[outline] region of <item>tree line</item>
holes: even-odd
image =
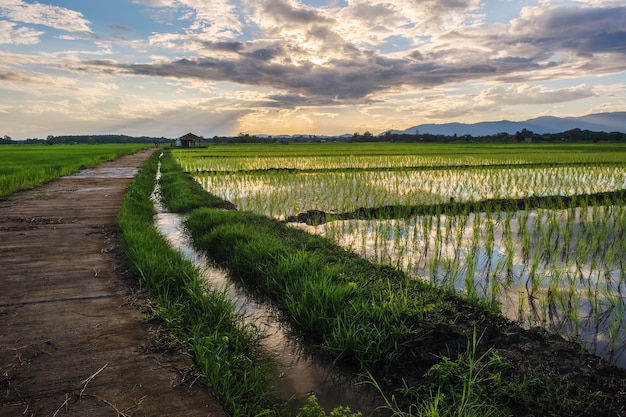
[[[593,143],[604,142],[626,142],[626,134],[622,132],[602,132],[583,130],[576,128],[564,132],[547,134],[540,134],[524,129],[513,134],[505,132],[485,136],[428,134],[416,132],[412,134],[387,132],[380,135],[375,135],[368,131],[361,133],[333,137],[312,135],[284,136],[253,135],[246,133],[241,133],[237,136],[215,136],[210,139],[204,139],[203,143],[292,143],[333,141],[338,142],[406,142],[449,143],[453,142],[480,143],[565,142],[589,142]],[[28,139],[21,141],[16,141],[6,135],[0,139],[0,144],[95,144],[120,143],[173,144],[176,139],[144,136],[138,137],[123,135],[81,135],[49,136],[45,139]]]

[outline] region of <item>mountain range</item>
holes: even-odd
[[[417,125],[404,130],[394,130],[382,132],[381,136],[389,132],[393,134],[427,134],[451,136],[455,135],[488,136],[504,132],[514,134],[525,129],[540,134],[558,133],[574,129],[587,130],[601,132],[621,132],[626,133],[626,112],[613,112],[593,114],[579,117],[560,117],[546,116],[517,122],[505,120],[500,121],[482,122],[471,124],[460,123],[430,124]]]

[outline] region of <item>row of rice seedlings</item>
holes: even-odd
[[[624,316],[618,316],[624,309],[622,293],[626,284],[623,267],[626,251],[623,237],[626,233],[626,211],[625,207],[596,205],[586,208],[572,208],[564,210],[537,210],[505,213],[492,211],[479,214],[469,213],[457,216],[421,216],[408,219],[339,221],[320,226],[301,226],[314,233],[320,233],[376,262],[390,264],[417,276],[426,277],[439,285],[463,292],[470,298],[481,298],[501,307],[508,316],[531,326],[541,325],[557,329],[573,337],[581,336],[593,342],[606,338],[609,352],[615,352],[622,337]]]
[[[329,143],[325,144],[269,145],[255,144],[245,145],[211,146],[201,149],[177,149],[174,156],[186,172],[207,171],[237,171],[279,169],[321,170],[328,169],[352,169],[434,167],[450,167],[500,165],[559,165],[568,163],[585,164],[624,164],[624,147],[617,145],[611,146],[560,144],[490,146],[450,144],[443,146],[435,144],[371,143],[352,144]]]
[[[420,167],[428,167],[473,166],[503,164],[512,165],[523,164],[524,160],[508,159],[504,161],[492,159],[478,159],[472,160],[465,157],[450,158],[413,155],[387,155],[365,156],[345,155],[333,157],[329,156],[309,156],[305,158],[267,157],[252,157],[208,158],[191,154],[183,155],[177,154],[179,163],[184,170],[188,172],[204,171],[211,172],[220,172],[249,171],[277,169],[292,170],[322,170],[355,169],[389,168],[393,170]]]
[[[222,174],[198,174],[194,177],[207,190],[233,203],[243,210],[256,212],[280,219],[312,209],[338,213],[356,210],[360,207],[401,206],[444,203],[450,201],[476,201],[488,199],[509,199],[536,196],[578,195],[603,192],[626,188],[626,167],[559,167],[555,168],[508,168],[504,169],[480,168],[463,170],[457,169],[429,171],[358,171],[315,173],[295,173],[283,171],[265,173],[249,172]]]

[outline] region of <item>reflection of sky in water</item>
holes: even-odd
[[[505,315],[528,326],[547,326],[567,334],[579,334],[594,352],[613,359],[622,366],[626,366],[626,355],[622,355],[626,342],[626,330],[620,326],[626,316],[625,286],[626,278],[621,266],[626,259],[623,237],[626,233],[626,207],[596,207],[587,209],[524,211],[513,213],[501,213],[459,216],[420,217],[404,220],[359,220],[337,221],[318,226],[292,225],[310,232],[330,237],[341,245],[375,262],[390,264],[419,277],[464,293],[474,293],[480,297],[498,300]],[[616,353],[610,353],[610,333],[616,334],[614,339]]]
[[[96,167],[92,168],[85,169],[68,176],[74,178],[128,178],[130,179],[135,177],[140,169],[134,168],[110,168]]]
[[[335,212],[351,211],[361,207],[372,207],[390,205],[412,205],[448,202],[451,197],[458,201],[475,201],[494,198],[521,198],[527,196],[565,195],[594,193],[626,188],[626,169],[619,167],[558,167],[560,168],[454,169],[391,171],[362,171],[307,173],[297,173],[286,171],[276,171],[265,173],[249,173],[199,175],[195,178],[210,192],[235,204],[241,209],[280,218],[313,209]]]
[[[196,158],[192,155],[183,155],[177,153],[178,161],[185,171],[193,172],[197,169],[201,171],[238,171],[279,169],[296,169],[300,170],[315,169],[346,169],[389,168],[440,167],[453,166],[509,164],[513,165],[525,163],[525,160],[512,158],[502,159],[496,159],[472,158],[466,155],[460,158],[448,157],[409,155],[362,155],[356,156],[344,155],[340,157],[326,156],[315,156],[307,155],[303,157],[240,157],[222,158],[218,157],[208,158]]]

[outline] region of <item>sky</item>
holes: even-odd
[[[8,136],[16,140],[75,134],[118,134],[175,138],[190,132],[206,137],[243,134],[293,134],[334,135],[407,129],[418,124],[507,120],[519,121],[546,115],[565,117],[626,110],[626,3],[622,0],[93,0],[0,0],[0,137]]]

